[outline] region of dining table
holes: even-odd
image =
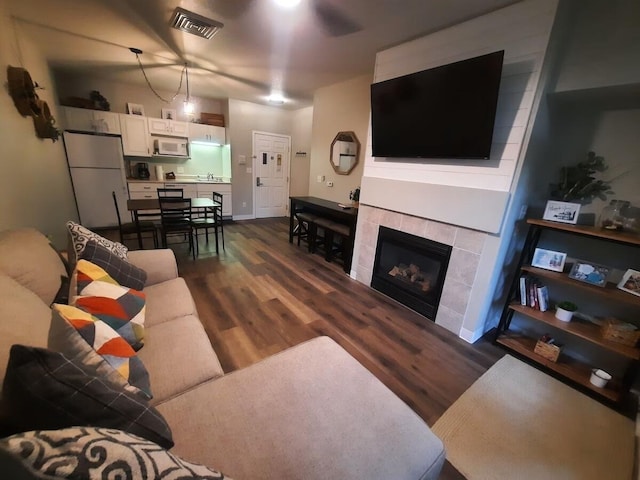
[[[127,199],[127,208],[133,215],[134,222],[137,227],[137,233],[139,248],[143,249],[142,236],[139,226],[141,217],[148,217],[152,216],[156,217],[159,215],[160,203],[158,198],[147,198],[143,199]],[[209,210],[217,216],[217,210],[222,205],[210,198],[191,198],[191,209],[196,211]]]

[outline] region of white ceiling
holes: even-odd
[[[377,51],[449,26],[516,2],[509,0],[304,0],[295,10],[284,10],[268,0],[8,0],[9,7],[15,19],[15,25],[40,47],[53,68],[102,77],[125,83],[144,84],[144,78],[129,47],[136,47],[144,51],[140,58],[154,87],[172,92],[177,89],[183,64],[188,61],[191,94],[211,98],[235,98],[264,104],[272,90],[281,90],[287,100],[285,107],[296,108],[311,104],[313,93],[317,88],[372,72]],[[177,6],[223,23],[224,27],[210,41],[170,28],[169,20]],[[313,12],[313,2],[332,5],[361,27],[361,31],[341,36],[331,36]]]

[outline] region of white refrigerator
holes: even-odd
[[[96,135],[64,132],[64,141],[75,198],[81,224],[88,228],[111,227],[118,225],[112,192],[116,193],[121,218],[123,222],[130,221],[130,216],[127,210],[126,203],[128,196],[121,138],[117,136]]]

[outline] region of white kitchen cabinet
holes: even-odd
[[[180,137],[188,137],[189,133],[189,124],[186,122],[164,119],[154,118],[148,117],[148,128],[151,135],[173,136]]]
[[[164,188],[164,183],[160,182],[155,182],[150,181],[146,182],[128,182],[129,198],[134,199],[150,199],[158,197],[157,192],[157,188]]]
[[[151,149],[149,145],[149,134],[147,118],[143,116],[126,114],[120,114],[119,116],[122,136],[123,152],[125,156],[134,156],[151,157]]]
[[[197,185],[194,183],[180,183],[172,182],[170,183],[165,183],[163,188],[174,189],[182,189],[184,198],[198,198],[197,189]]]
[[[64,119],[63,123],[65,130],[97,133],[120,134],[121,130],[119,118],[119,114],[111,112],[64,106],[60,109],[62,109]]]
[[[226,131],[224,127],[221,127],[203,124],[193,123],[189,125],[189,141],[203,142],[222,145],[226,144]]]
[[[223,212],[222,210],[223,217],[232,217],[232,185],[227,183],[199,183],[197,186],[197,196],[200,198],[212,198],[212,193],[217,192],[223,195]]]

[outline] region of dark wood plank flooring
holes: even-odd
[[[184,246],[174,246],[181,273],[191,290],[201,319],[226,373],[245,367],[282,350],[320,335],[327,335],[342,346],[403,400],[430,425],[480,376],[505,353],[484,339],[472,346],[441,327],[346,275],[339,264],[325,262],[321,256],[307,253],[306,247],[288,243],[288,219],[279,218],[226,223],[225,228],[226,249],[216,256],[213,238],[207,246],[203,235],[199,239],[200,255],[194,262]],[[447,462],[441,479],[465,478]]]

